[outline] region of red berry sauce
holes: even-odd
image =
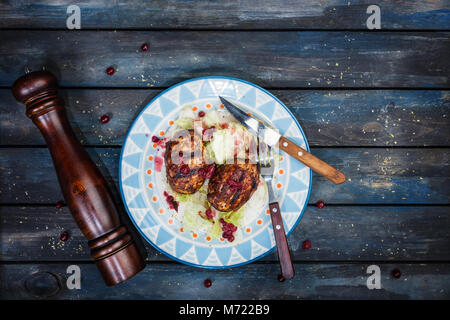
[[[226,222],[222,217],[220,220],[220,221],[222,228],[223,234],[222,232],[222,237],[230,242],[233,242],[235,238],[234,237],[233,233],[237,231],[237,226],[234,225],[234,224]]]
[[[178,205],[179,205],[177,201],[176,201],[172,195],[169,195],[165,190],[163,194],[165,198],[167,203],[168,203],[170,209],[175,209],[173,210],[178,211]]]

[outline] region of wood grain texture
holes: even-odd
[[[437,90],[347,90],[343,91],[303,90],[271,90],[292,112],[304,130],[310,146],[450,146],[450,121],[450,92]],[[66,103],[69,120],[78,137],[84,145],[121,145],[131,124],[141,109],[162,90],[144,89],[64,89],[60,91]],[[15,101],[9,89],[0,89],[0,145],[44,145],[44,141],[38,131],[26,117],[20,104]],[[105,114],[110,115],[110,122],[103,126],[98,119]]]
[[[340,185],[334,185],[323,177],[313,174],[313,182],[310,203],[314,203],[319,200],[332,204],[449,204],[450,185],[449,180],[449,161],[450,149],[434,148],[430,149],[404,148],[397,149],[381,148],[370,149],[352,148],[332,148],[324,149],[320,148],[310,150],[319,157],[344,173],[347,178],[347,182]],[[48,150],[41,148],[7,148],[0,151],[0,203],[55,203],[62,198]],[[118,200],[118,172],[120,149],[114,148],[88,148],[88,152],[108,181]]]
[[[66,28],[67,10],[68,5],[77,4],[81,10],[81,28],[86,29],[106,28],[115,29],[153,29],[160,28],[183,29],[256,29],[366,29],[366,21],[369,16],[366,12],[367,8],[372,2],[363,0],[345,1],[270,0],[218,1],[197,0],[191,1],[176,0],[156,1],[127,1],[123,0],[111,2],[106,0],[84,1],[64,0],[49,4],[39,1],[14,1],[0,4],[0,28]],[[382,29],[450,29],[449,21],[450,9],[447,1],[390,1],[383,0],[375,2],[381,9]]]
[[[209,75],[221,75],[238,77],[261,85],[267,88],[360,87],[449,88],[450,62],[447,58],[450,41],[449,32],[387,32],[316,32],[312,31],[298,32],[226,32],[212,31],[198,32],[155,31],[151,32],[137,31],[0,31],[0,86],[10,86],[23,72],[25,65],[31,70],[39,69],[43,66],[59,76],[59,84],[63,86],[92,87],[165,87],[193,77]],[[106,74],[104,69],[113,65],[117,72],[112,76]],[[148,52],[140,52],[140,45],[145,42],[149,44]]]
[[[323,210],[310,205],[306,210],[299,224],[289,236],[288,240],[293,261],[301,262],[332,261],[450,261],[450,245],[448,229],[450,224],[450,212],[446,206],[409,207],[375,206],[326,206]],[[66,207],[59,209],[54,207],[32,206],[23,207],[11,206],[0,206],[0,260],[9,262],[58,261],[90,261],[89,249],[86,242]],[[148,253],[147,261],[173,261],[147,243],[145,246]],[[261,261],[277,262],[277,255],[274,251]],[[302,249],[302,242],[307,239],[311,241],[313,247],[309,250]],[[60,234],[65,231],[69,232],[69,240],[65,242],[60,241]]]
[[[218,299],[229,300],[302,299],[450,299],[450,264],[380,264],[382,289],[370,291],[365,284],[368,277],[367,268],[371,263],[331,264],[295,264],[298,276],[289,281],[281,283],[276,278],[279,266],[275,264],[253,264],[238,268],[221,270],[205,270],[177,264],[150,264],[135,277],[124,283],[107,289],[101,281],[99,273],[92,264],[77,263],[81,270],[81,290],[68,290],[66,284],[68,275],[65,270],[72,263],[58,264],[41,264],[0,264],[0,273],[2,277],[0,284],[0,299],[39,299],[39,294],[57,291],[53,288],[60,282],[61,289],[50,299]],[[399,279],[392,278],[391,273],[394,268],[400,269],[403,276]],[[45,282],[34,280],[43,273],[51,273],[52,277],[47,276]],[[208,278],[212,280],[212,288],[204,288],[203,281]]]

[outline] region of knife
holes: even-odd
[[[277,147],[304,164],[319,174],[336,184],[340,184],[346,181],[346,176],[340,171],[316,157],[290,140],[282,136],[280,133],[273,129],[268,127],[256,119],[252,117],[224,98],[219,96],[220,100],[230,113],[251,132],[260,138],[267,144],[273,147]]]

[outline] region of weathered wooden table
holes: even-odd
[[[81,13],[81,30],[67,30],[68,5],[77,5],[77,1],[59,1],[55,4],[31,1],[9,1],[0,3],[0,295],[4,299],[40,298],[65,299],[368,299],[425,299],[450,298],[450,214],[449,210],[450,100],[449,84],[450,60],[450,6],[448,1],[377,1],[381,11],[381,30],[368,30],[366,26],[368,1],[247,0],[243,1],[95,1],[78,2]],[[310,203],[300,223],[289,239],[296,270],[296,278],[281,284],[277,280],[279,268],[275,253],[244,267],[220,271],[199,269],[176,263],[146,244],[148,265],[138,276],[113,288],[106,287],[89,256],[87,245],[66,207],[59,209],[54,206],[62,197],[49,154],[38,131],[24,113],[24,107],[13,99],[10,88],[15,79],[24,73],[24,67],[39,69],[44,66],[58,74],[70,119],[79,137],[108,179],[122,209],[117,190],[119,155],[124,137],[133,119],[148,101],[162,90],[182,80],[204,75],[225,75],[249,80],[270,90],[292,110],[305,131],[313,152],[344,172],[348,178],[348,183],[337,186],[314,174]],[[381,289],[367,289],[367,267],[377,265],[381,270]],[[68,289],[66,284],[70,264],[81,267],[81,289]],[[100,124],[99,116],[110,114],[110,123]],[[212,278],[213,286],[207,289],[202,285],[205,278]],[[312,242],[311,250],[301,248],[305,238]],[[104,70],[113,65],[117,72],[111,77]],[[65,243],[59,239],[64,230],[71,235]],[[318,199],[327,203],[324,209],[314,207]],[[142,53],[140,46],[148,42],[149,50]],[[401,278],[391,276],[394,269],[400,270]]]

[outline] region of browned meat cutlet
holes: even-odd
[[[193,194],[202,186],[205,180],[204,174],[200,174],[198,170],[202,168],[206,170],[207,166],[204,161],[203,156],[205,152],[201,137],[194,135],[194,130],[189,130],[191,136],[180,136],[175,140],[169,141],[166,145],[165,160],[166,174],[170,187],[176,192],[184,194]],[[175,159],[179,160],[174,162]]]
[[[259,180],[259,171],[256,164],[243,163],[245,164],[227,164],[219,166],[215,171],[209,182],[207,199],[214,208],[223,212],[236,211],[248,201],[258,186]]]

